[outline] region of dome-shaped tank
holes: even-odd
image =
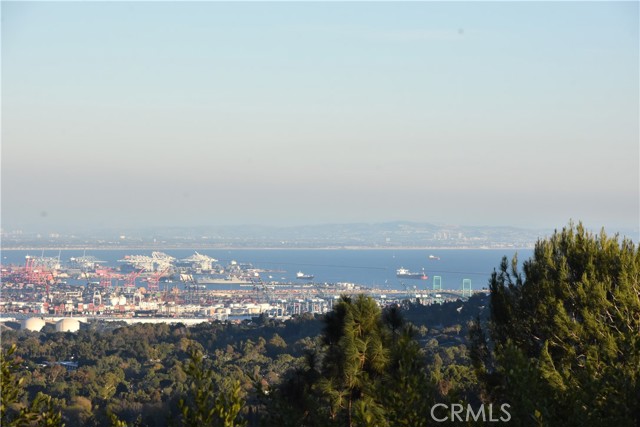
[[[119,298],[117,296],[113,296],[115,297],[110,298],[110,302],[112,306],[117,306],[119,301]]]
[[[45,326],[45,321],[41,318],[33,317],[28,318],[22,321],[22,329],[38,332]]]
[[[126,305],[127,301],[125,296],[123,295],[122,294],[119,298],[118,304],[122,306]]]
[[[77,332],[80,328],[80,322],[76,319],[68,318],[59,320],[56,324],[56,332]]]

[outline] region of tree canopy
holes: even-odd
[[[605,232],[595,235],[586,231],[582,224],[572,224],[537,243],[532,258],[524,262],[520,273],[516,257],[510,263],[504,258],[498,271],[493,273],[490,283],[491,296],[490,343],[475,342],[477,354],[486,355],[487,344],[494,349],[492,362],[484,356],[483,366],[493,398],[510,401],[516,414],[514,421],[527,426],[533,421],[546,425],[580,426],[633,425],[640,421],[640,263],[640,251],[630,240],[607,236]]]

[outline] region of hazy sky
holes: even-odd
[[[571,217],[594,227],[639,227],[639,43],[638,2],[434,3],[317,3],[123,2],[112,3],[2,2],[2,225],[4,229],[64,230],[73,228],[152,225],[261,224],[285,225],[404,220],[473,225],[510,225],[530,227],[563,227]]]

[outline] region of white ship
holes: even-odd
[[[296,279],[305,280],[311,280],[316,276],[312,275],[306,274],[300,271],[296,274]]]

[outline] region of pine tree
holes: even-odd
[[[213,377],[213,372],[205,366],[203,355],[198,349],[192,348],[190,352],[190,359],[186,369],[187,379],[189,383],[189,395],[179,401],[179,407],[182,413],[182,425],[190,427],[242,427],[246,425],[245,421],[241,419],[240,413],[245,403],[242,397],[240,384],[236,381],[228,385],[227,390],[218,390],[217,385]]]
[[[517,258],[510,264],[503,258],[499,272],[494,272],[491,279],[491,337],[495,346],[496,369],[492,373],[500,379],[491,386],[494,398],[507,400],[514,409],[515,424],[530,425],[535,422],[550,425],[628,426],[640,424],[640,251],[630,240],[607,236],[603,230],[598,236],[587,232],[581,224],[571,225],[536,244],[533,258],[523,263],[523,273],[517,270]]]
[[[353,300],[343,297],[330,315],[326,319],[326,326],[323,337],[328,347],[323,366],[324,378],[318,382],[318,388],[329,403],[329,411],[331,419],[341,424],[349,426],[383,426],[387,424],[384,410],[378,397],[380,384],[389,361],[389,350],[385,343],[388,338],[384,336],[386,331],[383,326],[380,309],[371,297],[359,295]]]
[[[428,416],[431,405],[435,404],[434,386],[427,372],[426,364],[419,345],[413,338],[414,332],[411,324],[403,327],[399,336],[395,339],[391,352],[391,361],[385,378],[382,399],[389,425],[394,426],[417,427],[430,425]]]

